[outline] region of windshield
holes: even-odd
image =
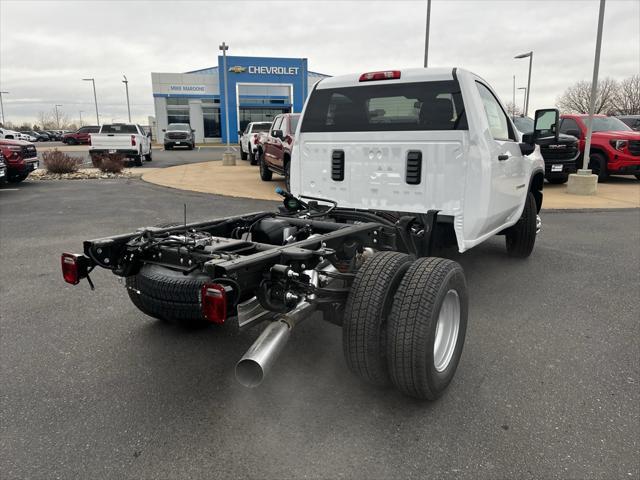
[[[263,123],[253,123],[252,128],[252,132],[265,132],[269,131],[271,124],[270,122],[267,122]]]
[[[614,131],[632,131],[632,129],[624,123],[618,119],[613,117],[593,117],[593,132]],[[588,121],[588,117],[582,117],[586,125]]]
[[[518,131],[522,133],[528,133],[533,132],[534,128],[534,120],[528,117],[517,116],[513,117],[513,121]]]
[[[290,130],[292,133],[296,131],[300,115],[292,115],[290,118]]]
[[[354,132],[389,131],[468,130],[461,92],[457,80],[407,83],[393,83],[351,87],[316,89],[309,98],[301,129],[302,132]]]
[[[138,134],[137,129],[135,125],[121,124],[108,124],[102,126],[101,134]]]
[[[188,132],[191,130],[190,125],[185,123],[171,123],[173,124],[169,124],[167,130],[187,131]]]

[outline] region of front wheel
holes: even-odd
[[[291,193],[290,176],[290,161],[287,161],[284,165],[284,166],[285,188],[287,192]]]
[[[466,331],[468,312],[468,298],[466,280],[461,266],[456,262],[442,258],[427,257],[416,260],[408,269],[400,282],[389,317],[387,332],[387,355],[389,372],[393,384],[404,394],[420,399],[433,400],[441,396],[452,380],[457,368],[462,352]]]
[[[19,174],[17,175],[11,176],[8,178],[8,182],[10,183],[14,183],[15,184],[20,183],[25,180],[28,176],[28,174]]]
[[[607,162],[606,158],[602,155],[598,153],[591,153],[589,160],[589,167],[594,174],[598,176],[598,183],[606,182],[608,178],[609,174],[607,168]]]
[[[262,181],[271,181],[272,179],[272,171],[268,169],[268,168],[265,163],[264,155],[261,155],[259,159],[259,165],[260,177]]]
[[[151,149],[148,154],[144,155],[144,160],[148,162],[151,162],[152,160],[152,154]]]
[[[535,199],[530,191],[526,196],[524,209],[520,218],[516,224],[506,230],[505,235],[507,252],[510,256],[524,258],[528,257],[531,253],[534,247],[538,228],[537,225],[537,211]]]

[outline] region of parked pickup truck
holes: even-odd
[[[194,131],[188,123],[172,123],[167,126],[167,129],[163,129],[164,135],[164,150],[170,150],[176,147],[186,147],[190,150],[193,150],[195,146],[195,138]]]
[[[39,167],[36,147],[32,143],[20,140],[0,139],[0,150],[5,159],[6,169],[6,177],[9,182],[14,183],[19,183],[26,179],[28,175]]]
[[[90,135],[90,145],[89,153],[92,158],[97,155],[114,154],[120,154],[132,160],[136,166],[142,166],[142,160],[148,161],[152,161],[151,141],[149,135],[137,124],[116,123],[102,125],[99,133]]]
[[[240,145],[240,151],[241,159],[245,160],[249,159],[252,165],[255,164],[254,158],[257,147],[261,142],[261,138],[262,134],[266,134],[270,129],[272,122],[250,122],[242,133],[242,131],[238,132],[240,139],[239,143]]]
[[[0,148],[0,185],[4,185],[7,181],[7,172],[5,160],[4,156]]]
[[[640,181],[640,132],[635,131],[619,119],[602,115],[593,115],[593,129],[588,166],[594,174],[598,175],[598,182],[605,182],[610,174],[634,175]],[[587,128],[588,115],[579,115],[563,115],[559,132],[577,137],[579,141],[580,156],[578,160],[579,168],[582,168]]]
[[[259,166],[260,178],[264,181],[271,181],[273,171],[285,177],[286,190],[289,190],[289,173],[291,153],[295,138],[295,131],[301,114],[282,114],[275,117],[268,133],[262,140],[258,146],[258,153],[257,154]]]
[[[69,145],[86,144],[90,144],[90,135],[99,132],[100,128],[99,126],[83,126],[75,132],[66,133],[62,135],[62,142]]]
[[[63,253],[61,259],[63,279],[73,286],[86,278],[97,265],[125,279],[126,292],[135,306],[148,316],[190,327],[213,324],[240,331],[264,321],[267,326],[235,367],[236,378],[244,385],[254,387],[261,383],[299,322],[324,320],[341,326],[344,352],[349,368],[363,380],[376,385],[393,385],[406,394],[421,399],[439,398],[453,378],[462,353],[468,318],[468,289],[462,267],[454,261],[433,256],[442,247],[453,243],[461,253],[496,235],[505,235],[507,253],[517,258],[531,255],[540,226],[544,164],[535,140],[543,131],[558,130],[558,110],[537,110],[534,130],[519,141],[513,124],[493,89],[481,78],[463,69],[408,69],[348,75],[324,79],[317,83],[307,100],[290,160],[292,194],[277,188],[284,201],[278,211],[262,211],[198,222],[138,228],[130,233],[84,241],[84,254]]]
[[[536,139],[536,144],[540,146],[540,150],[545,163],[545,178],[549,183],[556,184],[562,184],[567,182],[570,174],[577,172],[577,160],[580,154],[578,140],[575,136],[560,134],[556,137],[554,132],[550,131]],[[521,116],[514,116],[512,119],[516,128],[521,136],[528,132],[532,132],[534,127],[534,122],[532,118]]]

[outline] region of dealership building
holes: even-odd
[[[307,59],[227,56],[227,89],[224,88],[223,56],[218,56],[218,66],[184,73],[151,73],[155,113],[154,138],[163,139],[163,131],[169,123],[189,123],[194,130],[197,142],[226,142],[228,134],[230,143],[238,142],[238,131],[243,130],[249,122],[270,121],[279,113],[300,112],[312,86],[327,75],[309,71],[307,67]],[[225,96],[228,97],[228,113],[225,109]],[[225,131],[228,119],[229,132]]]

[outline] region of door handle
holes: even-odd
[[[504,161],[509,159],[510,157],[510,155],[506,154],[499,154],[498,156],[498,160],[500,161]]]

